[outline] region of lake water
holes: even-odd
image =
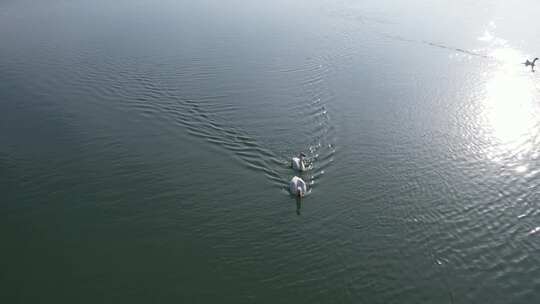
[[[520,63],[540,55],[538,1],[400,1],[307,0],[289,1],[163,1],[9,0],[0,3],[0,298],[6,303],[538,303],[540,296],[540,75]],[[290,157],[302,151],[308,155],[312,169],[302,174],[312,191],[299,203],[285,189],[294,172],[287,167]]]

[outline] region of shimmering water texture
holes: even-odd
[[[538,1],[360,1],[352,0],[280,1],[154,1],[150,0],[0,1],[0,239],[0,303],[466,303],[538,303],[540,299],[540,153],[540,73],[521,63],[540,56]],[[309,184],[310,194],[299,201],[288,193],[288,181],[298,174]],[[300,174],[289,168],[291,157],[305,152],[309,170]]]

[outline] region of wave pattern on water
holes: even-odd
[[[194,60],[190,66],[179,68],[182,72],[166,69],[155,72],[146,66],[135,68],[136,65],[116,64],[111,60],[106,69],[93,68],[86,62],[81,63],[88,66],[85,72],[78,75],[72,80],[72,85],[80,90],[82,95],[91,94],[103,100],[111,100],[122,111],[134,111],[147,118],[152,124],[166,121],[169,126],[176,125],[186,129],[189,134],[221,147],[231,152],[246,168],[263,173],[276,186],[285,189],[291,176],[295,173],[289,168],[291,151],[286,148],[279,152],[274,151],[266,146],[244,129],[233,125],[228,119],[234,117],[239,108],[227,95],[202,95],[186,97],[181,86],[174,86],[180,72],[190,74],[189,81],[206,81],[219,72],[219,68],[206,67],[201,61]],[[299,83],[305,102],[293,103],[290,110],[291,115],[290,119],[298,128],[301,138],[308,141],[304,152],[308,154],[309,170],[300,174],[312,187],[323,175],[332,161],[335,152],[334,131],[329,117],[327,103],[333,98],[325,84],[328,63],[310,59],[307,64],[299,68],[277,71],[277,73],[294,73],[294,79],[299,79]],[[321,57],[320,61],[329,60]],[[285,141],[283,145],[291,145]],[[126,71],[126,67],[133,67]]]
[[[404,42],[421,44],[432,47],[449,50],[455,52],[462,53],[468,55],[489,59],[493,59],[493,57],[485,55],[475,51],[448,45],[441,43],[431,41],[423,40],[419,40],[406,38],[399,35],[394,35],[386,33],[381,32],[380,34],[384,37],[394,40]]]
[[[314,73],[310,74],[303,79],[301,84],[305,95],[308,101],[306,104],[296,104],[292,106],[291,113],[295,113],[297,120],[297,124],[302,125],[306,131],[304,131],[308,138],[307,149],[305,152],[308,156],[309,170],[301,175],[307,179],[312,187],[325,173],[325,172],[332,162],[336,151],[335,142],[335,132],[328,109],[328,105],[333,98],[331,91],[327,86],[325,79],[330,71],[328,67],[332,65],[329,59],[323,57],[319,60],[315,60],[316,67],[313,69]]]

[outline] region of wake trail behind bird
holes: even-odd
[[[299,69],[291,72],[298,73],[309,72],[298,82],[306,95],[303,103],[293,103],[293,113],[300,113],[291,119],[294,123],[301,126],[302,138],[308,138],[308,144],[305,148],[310,166],[310,170],[300,173],[292,171],[290,167],[290,159],[296,152],[285,150],[288,155],[279,155],[262,144],[248,132],[240,128],[231,126],[224,117],[220,115],[221,110],[234,115],[235,107],[226,103],[226,98],[209,99],[211,98],[189,99],[180,97],[181,92],[175,89],[174,92],[165,88],[161,90],[163,99],[174,101],[161,104],[160,114],[166,113],[171,116],[174,122],[187,129],[188,134],[195,137],[204,139],[208,142],[219,146],[233,153],[234,157],[248,169],[261,172],[275,185],[286,190],[290,178],[294,175],[301,175],[313,187],[315,181],[321,177],[333,159],[332,156],[335,151],[335,145],[331,139],[333,135],[333,128],[329,121],[328,112],[323,100],[330,98],[324,83],[327,71],[318,63],[314,69],[312,64],[303,69]],[[157,90],[155,86],[151,86],[153,91]],[[138,105],[139,109],[145,108]]]

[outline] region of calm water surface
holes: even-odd
[[[0,1],[0,236],[0,297],[4,303],[537,303],[540,299],[540,136],[540,76],[519,63],[540,55],[538,3],[498,1],[338,1],[144,1],[8,1]],[[312,191],[299,205],[284,189],[294,173],[287,167],[288,159],[301,150],[309,155],[312,169],[303,174]]]

